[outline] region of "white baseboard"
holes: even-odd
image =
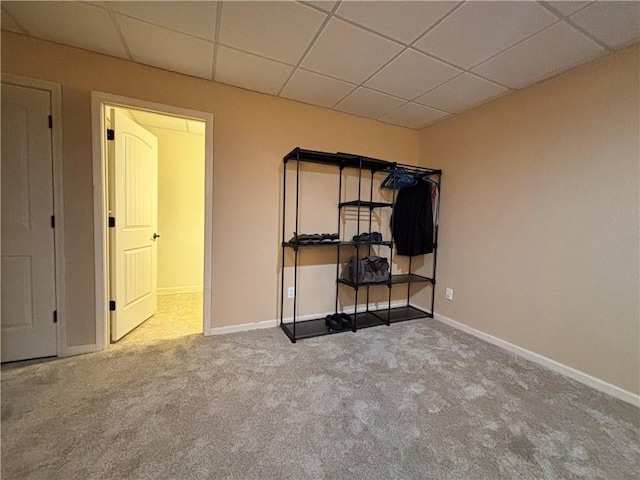
[[[176,294],[183,293],[203,293],[203,285],[193,285],[191,286],[167,287],[160,287],[156,289],[157,295]]]
[[[96,344],[86,344],[88,345],[71,346],[67,346],[59,357],[67,357],[96,352],[98,349]]]
[[[275,320],[269,320],[265,321],[248,323],[237,325],[210,328],[207,335],[219,335],[238,332],[241,332],[259,329],[276,327],[279,323]]]
[[[439,314],[435,312],[434,319],[483,340],[540,365],[595,389],[631,404],[640,408],[640,396],[597,378],[544,356],[483,332]]]

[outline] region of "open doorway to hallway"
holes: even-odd
[[[171,338],[203,332],[204,227],[205,219],[205,122],[188,118],[123,107],[105,105],[105,124],[107,128],[107,161],[109,226],[109,294],[110,304],[109,337],[111,342],[120,345],[152,343]]]

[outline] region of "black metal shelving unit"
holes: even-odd
[[[328,153],[302,149],[297,147],[283,158],[283,176],[282,241],[280,323],[281,328],[292,342],[306,338],[344,332],[331,330],[326,326],[324,317],[301,321],[297,321],[297,285],[299,253],[300,249],[333,247],[337,249],[336,268],[335,311],[338,312],[339,289],[341,285],[354,289],[355,295],[352,332],[359,329],[433,316],[435,296],[436,269],[438,226],[434,226],[434,242],[432,268],[432,275],[428,277],[412,273],[412,257],[409,257],[408,273],[391,275],[386,282],[356,283],[340,278],[340,261],[342,249],[349,248],[359,257],[362,248],[370,254],[372,246],[380,246],[389,248],[389,264],[392,271],[393,263],[393,228],[391,228],[391,241],[367,242],[343,241],[331,243],[300,244],[286,240],[287,186],[286,182],[287,172],[290,162],[295,162],[296,175],[295,212],[294,232],[299,232],[300,178],[300,163],[305,162],[336,166],[339,170],[338,235],[342,236],[340,219],[343,209],[352,209],[356,210],[357,235],[360,235],[360,227],[363,210],[368,210],[369,233],[371,229],[374,209],[394,208],[397,193],[393,190],[393,202],[373,202],[374,177],[376,173],[389,173],[394,167],[401,166],[412,171],[437,176],[437,186],[440,191],[441,170],[409,165],[344,153]],[[295,287],[293,301],[293,318],[291,323],[284,323],[285,269],[285,252],[287,248],[294,249],[293,282]],[[427,283],[432,285],[430,311],[410,305],[411,287],[413,283]],[[343,172],[345,168],[357,169],[358,175],[358,197],[354,200],[343,201],[342,196]],[[374,310],[369,309],[369,288],[386,286],[388,290],[388,304],[386,308]],[[407,284],[407,304],[400,307],[391,307],[392,287],[399,284]],[[368,201],[362,198],[362,179],[365,172],[370,172],[370,188]],[[358,313],[358,295],[363,288],[366,292],[366,310]],[[436,206],[436,219],[438,216],[440,194]]]

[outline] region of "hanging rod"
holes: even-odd
[[[393,163],[395,167],[401,167],[408,171],[412,173],[422,173],[437,174],[441,174],[443,170],[419,166],[394,162]],[[390,167],[389,170],[394,167]]]

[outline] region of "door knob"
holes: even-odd
[[[156,233],[154,233],[153,236],[153,240],[155,240],[155,239],[160,237],[160,235]]]

